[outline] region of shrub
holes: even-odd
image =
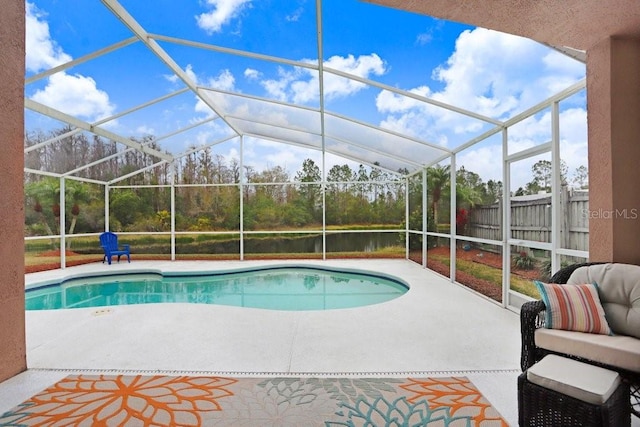
[[[515,269],[526,270],[530,270],[534,269],[536,265],[536,261],[534,257],[530,255],[525,251],[521,251],[513,257],[513,261]]]
[[[552,267],[550,258],[543,260],[540,271],[546,281],[550,280],[554,273],[552,273],[551,269]],[[560,269],[564,268],[570,265],[569,261],[563,260],[561,263]]]

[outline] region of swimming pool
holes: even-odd
[[[26,310],[46,310],[154,303],[193,303],[214,304],[280,310],[323,310],[358,307],[385,302],[403,295],[410,287],[398,279],[360,272],[351,272],[305,267],[283,267],[279,268],[256,269],[238,272],[188,275],[138,273],[123,275],[97,276],[67,280],[61,283],[28,289],[26,293]]]

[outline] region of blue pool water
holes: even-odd
[[[398,280],[362,273],[341,272],[323,269],[297,267],[293,268],[274,268],[239,272],[189,276],[145,274],[112,275],[69,280],[59,284],[26,290],[26,310],[43,310],[154,303],[202,303],[281,310],[323,310],[364,306],[388,301],[406,293],[409,287]]]

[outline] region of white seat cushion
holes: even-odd
[[[616,372],[577,361],[554,355],[548,355],[540,361],[527,370],[527,381],[588,403],[596,405],[602,405],[608,400],[619,385],[621,380]]]
[[[535,346],[560,353],[568,354],[635,372],[640,372],[640,340],[633,337],[620,335],[616,336],[601,335],[570,331],[540,328],[535,333]]]

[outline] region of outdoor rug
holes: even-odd
[[[0,417],[0,426],[64,426],[68,425],[91,426],[191,426],[195,425],[238,426],[507,426],[506,422],[466,377],[428,378],[287,378],[235,378],[210,376],[71,375],[31,398]]]

